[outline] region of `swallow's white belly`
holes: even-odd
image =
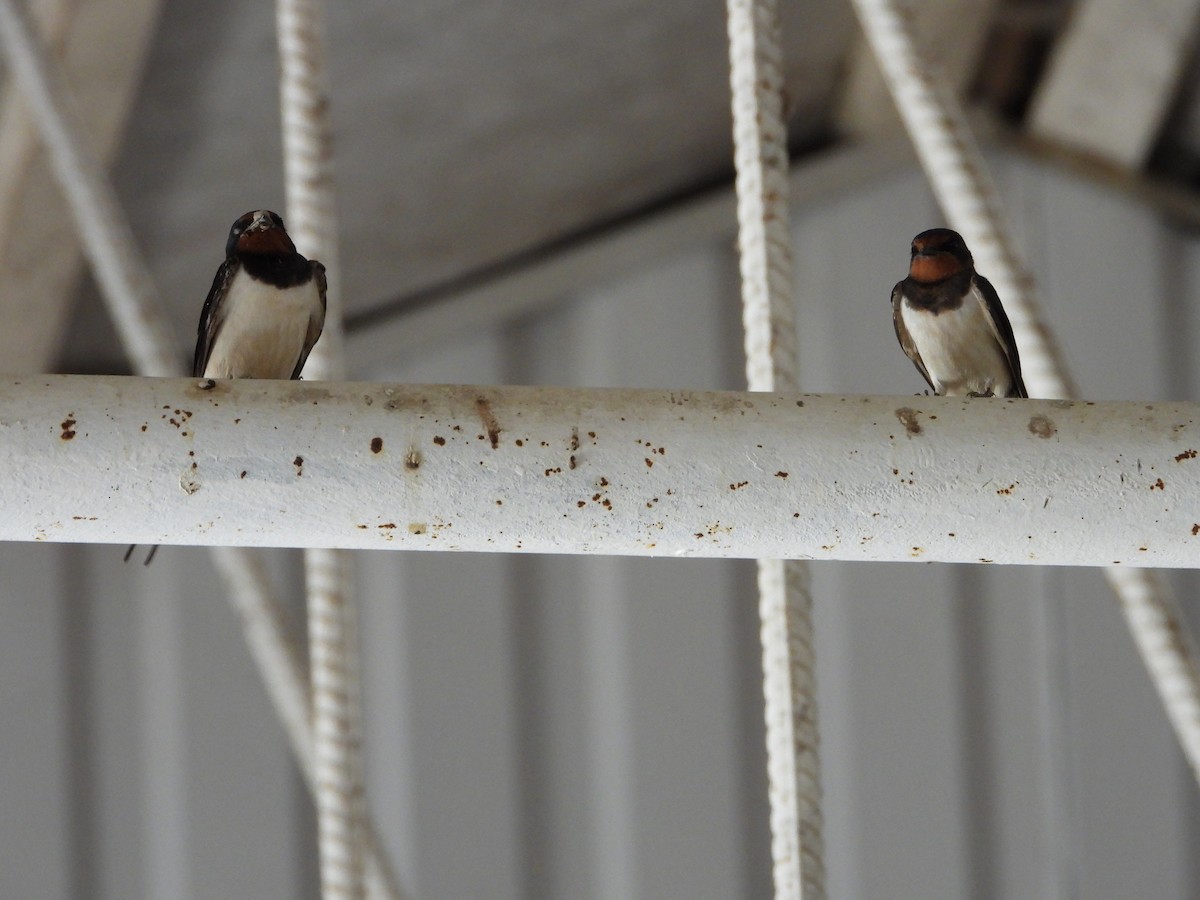
[[[279,289],[255,280],[242,270],[235,276],[224,300],[224,321],[216,338],[204,373],[205,377],[289,379],[305,347],[310,320],[321,317],[320,294],[315,280],[297,287]]]
[[[943,311],[936,315],[910,306],[906,297],[900,306],[903,320],[938,394],[952,396],[972,393],[1002,396],[1009,394],[1013,386],[1007,359],[995,334],[982,302],[973,290],[958,309]]]

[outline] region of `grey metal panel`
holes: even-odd
[[[6,574],[0,585],[0,606],[5,620],[0,632],[0,713],[6,722],[0,730],[0,808],[7,812],[0,819],[0,897],[66,896],[72,887],[73,815],[75,811],[69,774],[74,761],[70,745],[71,683],[63,661],[68,649],[64,631],[67,623],[62,578],[58,569],[62,548],[8,544],[0,548],[0,569]]]

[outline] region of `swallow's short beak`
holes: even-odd
[[[269,214],[267,211],[260,211],[254,217],[246,231],[252,231],[265,230],[274,227]]]

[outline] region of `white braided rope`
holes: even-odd
[[[1061,353],[1040,313],[1032,278],[1009,239],[998,198],[958,99],[941,88],[942,81],[918,53],[908,23],[892,0],[852,0],[932,188],[951,225],[960,231],[975,257],[978,268],[992,281],[1005,304],[1020,350],[1024,378],[1032,396],[1058,399],[1077,396]],[[1109,568],[1105,575],[1116,593],[1136,644],[1194,773],[1200,781],[1200,677],[1195,646],[1178,605],[1162,578],[1151,570]]]
[[[136,248],[134,237],[104,168],[87,142],[80,137],[84,134],[60,68],[50,62],[35,40],[22,11],[13,0],[0,1],[0,35],[12,72],[38,123],[54,172],[61,185],[98,286],[109,302],[110,312],[125,341],[127,352],[136,370],[152,377],[178,374],[182,363],[169,321],[149,271]]]
[[[788,391],[796,389],[796,342],[791,279],[790,231],[787,204],[787,138],[782,113],[783,74],[780,29],[775,0],[727,0],[744,327],[748,386],[754,391]],[[807,567],[799,561],[759,560],[758,567],[774,885],[776,898],[824,897],[823,844],[811,612]]]
[[[0,41],[45,144],[80,233],[80,237],[125,350],[139,374],[162,376],[183,374],[183,359],[176,352],[162,303],[107,175],[83,136],[65,80],[55,60],[42,51],[20,9],[12,0],[0,0]],[[229,587],[230,601],[241,618],[248,646],[310,788],[315,784],[309,712],[308,688],[300,654],[288,631],[285,618],[258,555],[243,548],[213,548],[213,560]],[[372,824],[366,823],[367,873],[373,899],[398,900],[401,896],[393,874],[380,854]]]
[[[357,618],[352,586],[352,559],[348,553],[331,550],[309,550],[305,552],[317,813],[322,891],[324,898],[362,898],[365,890],[362,853],[364,800],[361,736],[361,693],[356,634]],[[281,109],[287,214],[290,232],[300,252],[325,264],[329,281],[325,328],[306,365],[306,375],[313,379],[344,379],[341,300],[338,274],[337,227],[324,17],[319,0],[277,0],[276,19],[281,68]]]
[[[321,337],[306,363],[305,376],[308,380],[344,379],[343,327],[332,145],[324,20],[318,0],[276,0],[277,37],[280,59],[280,96],[287,228],[300,252],[325,264],[328,282],[326,322]]]

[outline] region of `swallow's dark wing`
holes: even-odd
[[[313,260],[311,264],[312,277],[318,288],[320,299],[320,310],[313,315],[310,319],[303,349],[291,376],[292,380],[298,379],[312,349],[322,333],[326,309],[327,280],[324,267],[320,262]]]
[[[979,295],[982,299],[993,333],[1002,349],[1008,363],[1016,397],[1027,398],[1028,394],[1021,373],[1021,368],[1017,346],[1011,325],[995,289],[986,278],[976,274],[973,279]]]
[[[228,292],[229,286],[234,276],[240,268],[240,263],[236,257],[229,257],[219,268],[204,304],[198,328],[198,335],[192,371],[193,377],[203,377],[216,338],[224,321],[227,311],[221,302]]]
[[[936,394],[937,389],[929,375],[914,341],[903,321],[901,310],[901,305],[903,301],[903,281],[897,283],[892,292],[893,322],[897,337],[902,348],[905,353],[915,365],[919,372],[929,385],[931,390]]]

